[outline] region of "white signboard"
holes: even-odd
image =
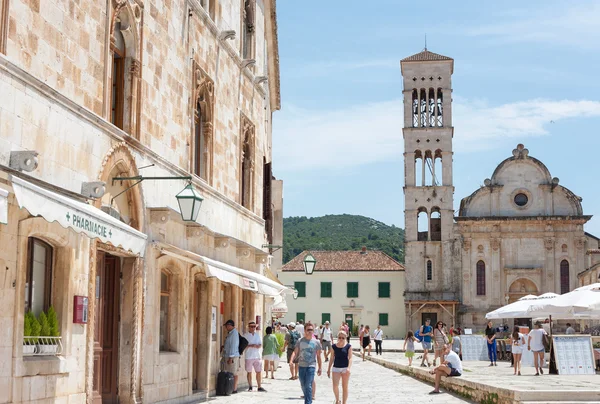
[[[591,337],[590,336],[564,335],[553,336],[553,343],[557,369],[559,374],[564,375],[568,375],[595,374],[595,363]]]
[[[487,350],[487,342],[483,335],[461,335],[460,337],[462,345],[462,361],[489,361]]]
[[[216,334],[217,332],[217,308],[216,306],[212,306],[212,310],[211,327],[211,334]]]

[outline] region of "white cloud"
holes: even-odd
[[[534,11],[527,10],[520,13],[515,10],[511,13],[499,16],[500,22],[467,28],[465,32],[468,36],[486,37],[500,42],[519,43],[527,42],[540,43],[547,43],[553,45],[566,45],[588,50],[600,48],[600,31],[598,27],[600,16],[600,2],[582,2],[569,3],[565,2],[560,4],[559,8],[538,8]]]
[[[289,106],[275,115],[274,134],[274,151],[278,169],[284,171],[301,171],[315,169],[342,169],[377,162],[401,159],[403,152],[403,105],[400,99],[355,106],[335,111],[309,111]],[[538,99],[491,106],[485,100],[467,100],[456,97],[453,106],[453,124],[455,128],[455,150],[461,152],[488,149],[491,144],[490,140],[514,137],[521,139],[530,136],[548,135],[548,125],[561,119],[593,117],[600,117],[600,102],[582,100],[578,101],[568,100],[557,101]]]

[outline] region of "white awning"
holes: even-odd
[[[98,209],[92,206],[33,184],[12,175],[13,189],[20,208],[25,208],[34,216],[41,216],[49,222],[58,222],[63,228],[70,228],[79,233],[83,233],[93,239],[97,238],[105,242],[143,256],[145,251],[147,235],[138,231]]]
[[[0,188],[0,223],[5,224],[9,223],[8,222],[8,201],[7,199],[8,195],[8,191],[4,190],[5,189]]]
[[[250,290],[268,296],[279,296],[284,291],[288,289],[286,286],[279,284],[260,274],[233,266],[228,264],[163,243],[157,243],[161,248],[161,254],[168,255],[196,265],[200,265],[206,268],[206,275],[209,277],[215,277],[224,282],[232,284],[244,289]]]

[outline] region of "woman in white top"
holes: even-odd
[[[519,333],[519,328],[515,327],[511,337],[511,352],[513,357],[514,367],[514,375],[521,375],[520,368],[521,370],[521,359],[523,350],[526,342],[523,334]]]
[[[382,346],[383,332],[380,325],[378,325],[376,330],[374,332],[373,337],[375,342],[376,350],[376,355],[381,355],[382,353]]]

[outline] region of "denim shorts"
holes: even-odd
[[[431,342],[427,342],[423,341],[422,344],[423,349],[430,350],[432,349],[432,344]]]

